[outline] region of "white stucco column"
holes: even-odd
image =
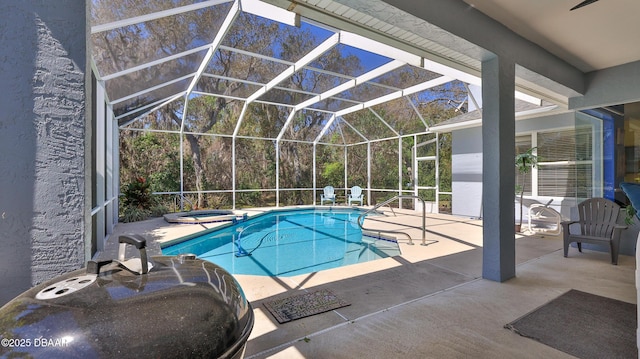
[[[515,80],[515,64],[496,56],[482,62],[482,85],[483,123],[482,127],[483,147],[482,195],[483,199],[483,278],[502,282],[515,276],[515,232],[514,223],[515,169],[514,165],[515,151],[515,125],[514,102]]]

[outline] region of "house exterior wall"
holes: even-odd
[[[569,112],[565,113],[547,116],[532,118],[524,120],[516,121],[516,134],[518,134],[536,131],[547,131],[555,129],[573,127],[575,124],[575,112]]]
[[[481,127],[474,127],[452,131],[452,214],[461,216],[476,217],[482,217],[482,142]],[[516,134],[526,133],[536,131],[546,131],[558,128],[567,128],[575,125],[575,113],[567,113],[516,121]],[[571,207],[575,205],[575,200],[567,199],[561,204],[556,202],[553,206],[557,210],[568,215]],[[519,211],[516,211],[516,216],[519,216]]]
[[[0,98],[0,170],[0,239],[2,247],[0,251],[0,305],[5,303],[28,288],[58,275],[81,267],[85,259],[84,243],[88,210],[85,201],[85,152],[86,116],[85,112],[86,28],[86,5],[85,1],[67,0],[48,1],[26,0],[0,3],[0,82],[3,94]]]
[[[482,144],[481,127],[475,127],[452,131],[452,214],[467,217],[482,217]],[[571,112],[516,121],[516,134],[522,134],[570,128],[579,123],[585,124],[590,122],[587,115]],[[555,198],[550,207],[562,214],[565,219],[577,219],[576,205],[581,199],[571,198]],[[627,255],[634,255],[635,251],[636,238],[640,229],[637,219],[635,224],[622,233],[620,253]],[[524,223],[526,223],[528,210],[527,202],[547,203],[552,197],[537,197],[525,202],[524,213]],[[600,158],[595,157],[594,162],[594,171],[601,173]],[[594,140],[594,153],[602,152],[601,143]],[[609,250],[596,245],[586,245],[587,248],[597,250]],[[515,220],[519,220],[519,204],[515,202],[516,210]],[[618,222],[624,225],[624,214],[620,215]],[[602,186],[601,181],[598,185],[594,182],[595,186]],[[597,194],[603,189],[596,189]],[[602,133],[596,131],[596,136]]]
[[[481,127],[475,127],[471,128],[452,131],[452,214],[467,217],[478,218],[482,216],[482,138]]]

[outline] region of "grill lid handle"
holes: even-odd
[[[134,246],[138,249],[142,249],[146,247],[146,239],[140,235],[138,234],[124,234],[126,235],[121,235],[119,238],[119,243],[121,244],[125,243],[126,244],[130,244]]]
[[[152,266],[147,260],[146,247],[146,239],[138,234],[126,234],[119,237],[119,241],[118,262],[132,272],[139,274],[146,274]],[[125,258],[126,244],[132,245],[138,249],[140,254],[140,258],[132,258],[126,261]]]
[[[88,261],[86,271],[87,274],[99,275],[102,267],[115,262],[130,271],[136,274],[147,274],[154,264],[147,262],[146,245],[146,239],[140,235],[136,234],[127,234],[119,237],[118,260],[94,261]],[[132,245],[139,250],[140,258],[132,258],[125,260],[126,244]]]

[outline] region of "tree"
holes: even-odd
[[[175,134],[149,132],[129,131],[123,132],[120,137],[121,169],[120,178],[122,183],[133,183],[140,177],[147,178],[151,190],[155,192],[176,191],[180,189],[179,162],[179,137]]]
[[[276,88],[246,106],[242,100],[259,89],[330,36],[330,32],[312,31],[309,26],[292,27],[242,12],[226,34],[192,93],[161,108],[137,122],[137,127],[150,133],[122,132],[122,180],[131,181],[143,171],[153,191],[177,191],[181,180],[186,190],[198,192],[197,207],[225,204],[230,195],[214,195],[206,192],[233,188],[256,190],[252,200],[264,202],[269,194],[259,189],[276,187],[276,158],[282,188],[309,188],[313,182],[312,144],[331,117],[329,113],[389,93],[387,86],[405,88],[439,76],[423,69],[405,66],[376,80],[381,86],[358,86],[340,94],[341,99],[324,99],[308,109],[296,113],[291,122],[285,127],[293,106],[367,71],[360,59],[342,45],[336,46],[278,84]],[[349,175],[348,184],[365,184],[367,180],[366,140],[397,137],[388,143],[373,143],[374,186],[396,189],[398,185],[398,135],[425,130],[425,125],[404,97],[375,107],[375,114],[368,109],[335,120],[317,146],[318,152],[316,173],[320,173],[320,182],[329,181],[337,187],[344,182],[343,164],[346,151]],[[230,4],[221,4],[103,32],[91,36],[97,49],[96,64],[102,76],[113,74],[177,53],[211,43],[230,8]],[[140,90],[194,73],[199,68],[205,50],[113,78],[105,82],[112,100],[133,94]],[[411,95],[410,99],[429,125],[456,114],[450,102],[459,104],[460,86],[442,86],[417,94]],[[99,1],[91,9],[96,24],[119,20],[123,13],[141,15],[165,10],[166,3],[138,0],[118,0],[114,2]],[[168,85],[114,105],[116,115],[174,94],[176,86]],[[411,151],[403,150],[403,174],[409,165]],[[174,181],[180,174],[180,155],[184,156],[184,176]],[[298,203],[304,200],[299,191],[288,200]],[[181,137],[152,131],[182,131]],[[175,0],[170,4],[188,4],[187,0]],[[174,84],[188,83],[193,80],[188,78]],[[178,153],[181,143],[184,153]],[[337,146],[323,146],[328,142]]]

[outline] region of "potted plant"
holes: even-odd
[[[522,176],[522,184],[517,184],[516,189],[519,194],[520,206],[520,215],[519,224],[516,224],[516,232],[520,232],[522,224],[523,216],[523,198],[526,187],[526,174],[530,173],[533,167],[537,166],[537,156],[536,151],[537,147],[533,147],[523,153],[516,155],[515,160],[515,165],[518,171]]]

